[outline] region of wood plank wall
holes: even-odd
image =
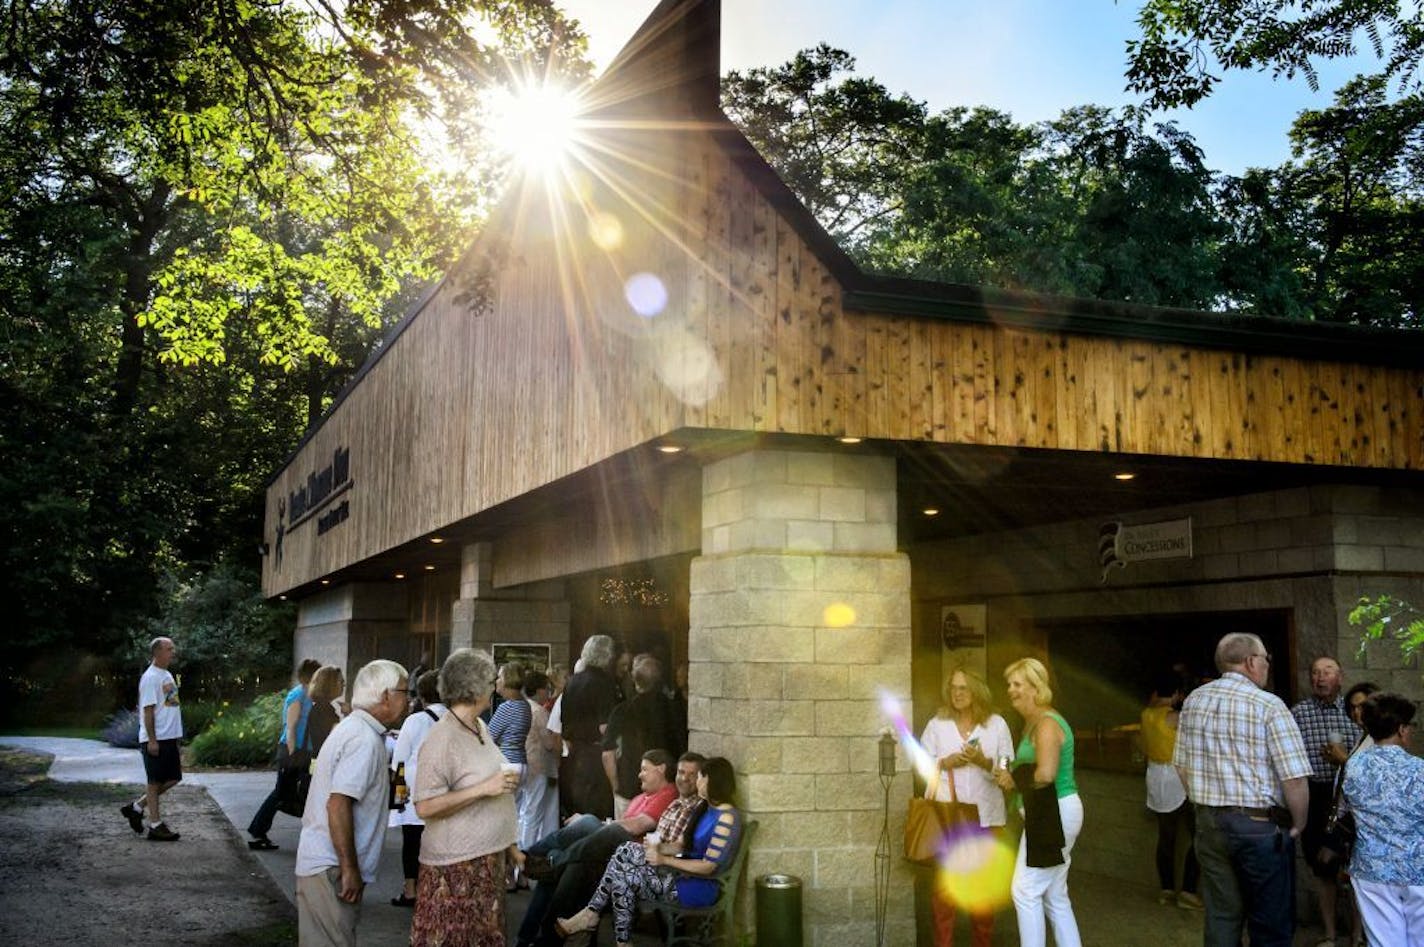
[[[311,522],[285,536],[282,567],[265,559],[264,589],[273,596],[683,427],[1290,462],[1424,470],[1424,370],[1314,361],[921,317],[842,311],[842,290],[827,268],[711,138],[696,132],[608,132],[551,206],[542,185],[511,195],[519,210],[492,310],[478,316],[443,287],[268,490],[267,539],[275,537],[278,499],[343,446],[352,447],[351,518],[319,538]],[[656,275],[667,289],[668,307],[655,317],[638,316],[623,296],[630,276]],[[613,219],[623,235],[617,246],[591,241],[589,223]]]

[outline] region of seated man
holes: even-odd
[[[517,935],[516,947],[562,944],[554,928],[555,918],[584,906],[615,851],[624,842],[639,840],[656,826],[662,838],[681,838],[697,804],[696,782],[704,758],[695,752],[682,755],[674,770],[671,756],[663,750],[650,750],[644,754],[639,776],[643,792],[632,800],[623,821],[602,823],[592,816],[577,816],[568,826],[542,839],[526,853],[525,871],[537,881],[530,904]]]

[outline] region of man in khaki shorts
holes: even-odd
[[[354,710],[331,731],[318,756],[305,807],[295,866],[300,943],[305,947],[356,947],[360,905],[364,887],[375,881],[387,819],[389,766],[383,733],[405,716],[408,702],[406,669],[394,662],[379,659],[364,666],[355,677],[350,698]]]

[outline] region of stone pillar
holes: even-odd
[[[408,622],[406,586],[394,583],[348,583],[310,596],[299,603],[297,625],[294,635],[294,660],[300,661],[308,657],[344,668],[348,682],[362,665],[382,655],[379,642],[405,634]]]
[[[703,754],[727,756],[737,768],[742,803],[761,827],[748,861],[748,878],[774,870],[801,876],[809,947],[874,943],[876,847],[884,813],[878,770],[877,736],[888,721],[880,704],[883,693],[897,697],[908,715],[911,680],[910,561],[896,547],[895,460],[861,453],[821,453],[757,450],[713,463],[703,470],[703,555],[692,562],[690,593],[690,744]],[[898,854],[910,781],[902,753],[890,801],[892,873],[886,943],[908,944],[914,941],[913,881]]]
[[[494,589],[492,582],[492,544],[474,543],[462,547],[460,596],[452,605],[451,649],[473,646],[491,651],[495,643],[549,644],[551,662],[569,665],[569,639],[570,607],[562,580],[550,580],[507,589]]]

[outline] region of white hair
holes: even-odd
[[[403,689],[403,682],[408,679],[408,673],[403,666],[393,661],[378,659],[367,664],[359,670],[352,685],[351,703],[353,707],[367,710],[381,703],[385,691]]]
[[[607,670],[614,660],[616,648],[613,640],[609,635],[598,634],[592,636],[584,643],[581,654],[581,658],[586,667],[597,667]]]

